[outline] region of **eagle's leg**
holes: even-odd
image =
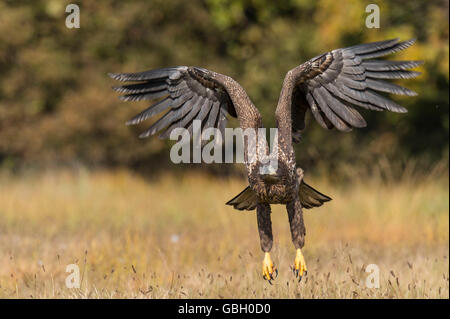
[[[270,252],[273,242],[272,228],[271,219],[271,211],[270,204],[266,203],[258,203],[256,208],[257,214],[258,232],[259,232],[261,248],[265,254],[262,266],[262,270],[263,278],[269,281],[270,284],[274,278],[274,273],[276,279],[277,271],[271,259]]]
[[[301,248],[303,248],[305,240],[306,231],[304,223],[302,209],[300,200],[297,196],[295,199],[287,204],[287,209],[289,220],[291,232],[292,240],[294,245],[296,249],[296,257],[294,263],[293,271],[296,277],[301,281],[302,277],[307,275],[307,269],[304,257],[302,253]]]

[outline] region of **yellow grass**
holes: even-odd
[[[164,174],[147,180],[126,170],[82,172],[60,171],[18,175],[0,174],[0,298],[292,298],[449,298],[449,195],[448,173],[428,178],[406,177],[399,181],[381,182],[379,178],[354,179],[351,183],[333,185],[322,179],[307,177],[307,182],[335,199],[321,208],[305,211],[307,238],[304,253],[309,269],[307,279],[298,284],[289,270],[296,254],[290,239],[288,221],[284,206],[273,206],[272,222],[275,239],[272,258],[280,272],[272,287],[261,278],[262,253],[259,246],[255,213],[235,211],[224,203],[244,188],[244,179],[212,177],[196,173],[182,175]],[[67,264],[79,264],[82,279],[81,287],[69,289],[65,285]],[[368,274],[364,270],[368,264],[377,264],[380,270],[380,288],[367,288],[364,283]]]

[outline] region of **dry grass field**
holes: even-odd
[[[246,181],[235,178],[214,178],[194,172],[177,176],[171,174],[145,179],[127,170],[105,171],[61,171],[54,171],[13,175],[4,172],[0,174],[0,298],[449,298],[449,195],[448,172],[440,169],[423,178],[406,174],[401,180],[386,182],[376,177],[360,179],[334,186],[323,179],[307,177],[307,182],[335,199],[323,207],[305,212],[307,238],[304,252],[308,267],[308,276],[299,284],[289,270],[296,254],[290,238],[287,216],[283,206],[274,206],[272,217],[275,242],[272,256],[280,274],[271,286],[261,278],[262,253],[260,249],[254,212],[239,212],[223,204],[243,189]],[[69,289],[65,285],[67,264],[79,264],[81,276],[81,287]],[[376,263],[380,270],[380,288],[367,288],[364,283],[366,277],[365,266]]]

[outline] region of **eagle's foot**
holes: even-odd
[[[262,266],[262,271],[263,277],[266,281],[267,279],[270,285],[273,282],[270,282],[276,278],[278,274],[278,270],[275,268],[270,256],[270,253],[266,252],[265,255]]]
[[[300,248],[296,250],[296,257],[294,263],[293,271],[296,278],[299,278],[299,283],[302,279],[304,275],[305,277],[307,274],[307,269],[305,260]]]

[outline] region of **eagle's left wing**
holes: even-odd
[[[353,106],[358,106],[366,109],[378,111],[407,112],[406,109],[378,92],[397,94],[412,96],[417,95],[413,91],[381,79],[407,79],[415,77],[421,73],[407,70],[422,64],[422,61],[394,61],[373,59],[406,49],[413,44],[415,40],[401,42],[397,39],[363,44],[334,50],[316,57],[289,71],[286,76],[281,98],[285,98],[291,109],[292,137],[295,142],[299,133],[304,127],[305,112],[310,109],[314,117],[321,126],[328,129],[336,127],[339,131],[349,131],[354,127],[358,128],[366,126],[365,120]]]

